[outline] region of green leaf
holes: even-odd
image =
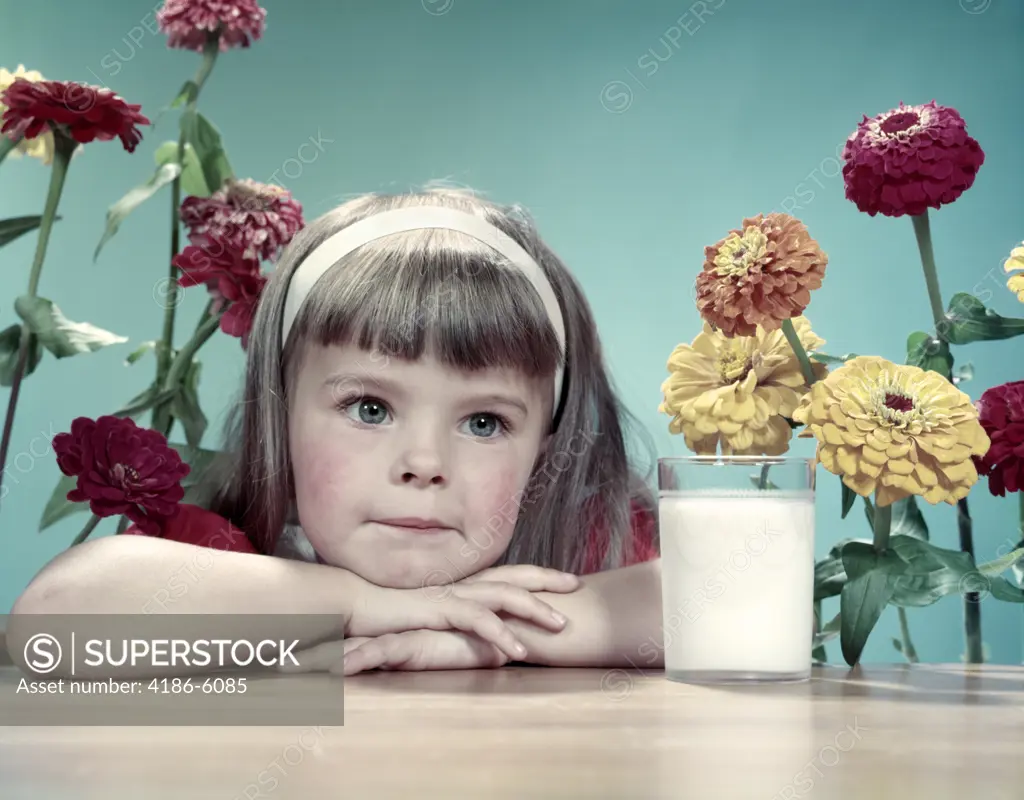
[[[171,413],[180,420],[185,430],[187,444],[193,447],[198,447],[207,426],[207,420],[200,406],[198,396],[198,384],[201,366],[200,362],[193,361],[188,370],[178,390],[171,401]]]
[[[184,152],[184,164],[181,176],[181,186],[184,194],[200,197],[208,197],[212,192],[207,186],[201,165],[192,145],[186,142]],[[155,152],[155,159],[158,166],[170,163],[178,164],[178,143],[174,141],[169,141],[162,144]]]
[[[848,539],[839,540],[832,548],[827,556],[815,564],[814,579],[814,601],[818,601],[839,595],[847,579],[842,560],[842,550],[849,542],[859,542],[871,545],[871,539]]]
[[[1024,556],[1024,548],[1018,548],[1003,556],[992,561],[981,564],[977,566],[977,570],[983,574],[989,576],[998,575],[1005,571],[1014,567]]]
[[[819,632],[813,637],[812,648],[816,648],[825,644],[840,635],[841,627],[841,613],[837,615],[818,631]]]
[[[70,357],[82,353],[93,352],[106,346],[128,342],[127,337],[120,336],[85,322],[79,323],[67,319],[53,302],[44,298],[24,295],[15,299],[15,310],[22,319],[39,339],[41,344],[58,358]]]
[[[1024,589],[1014,586],[1003,577],[987,577],[989,591],[994,598],[1005,602],[1024,603]]]
[[[104,232],[94,252],[94,261],[97,259],[102,248],[117,232],[121,224],[127,216],[164,186],[172,182],[181,173],[181,167],[175,163],[166,163],[159,166],[151,178],[145,183],[135,187],[108,209],[106,217],[106,224]]]
[[[943,322],[945,340],[952,344],[961,345],[977,341],[1001,340],[1024,334],[1024,319],[1003,317],[985,307],[983,303],[968,293],[958,293],[952,297]]]
[[[832,364],[845,364],[847,361],[857,357],[857,354],[849,353],[842,356],[833,356],[820,352],[812,352],[808,354],[810,358],[819,362],[819,363]]]
[[[218,191],[227,179],[235,177],[222,144],[221,135],[215,126],[202,114],[194,110],[183,113],[181,121],[182,131],[187,142],[191,144],[199,160],[207,187],[212,191]]]
[[[893,637],[891,641],[895,649],[902,654],[903,652],[903,646],[901,641],[897,638]]]
[[[841,618],[841,645],[844,659],[852,667],[858,662],[869,636],[894,592],[897,578],[907,570],[908,564],[892,549],[879,554],[869,543],[850,542],[843,549],[842,554],[844,567],[848,576],[848,581],[843,587],[840,598]]]
[[[840,481],[842,491],[841,498],[841,518],[845,519],[858,497],[858,495],[843,482]]]
[[[974,368],[972,363],[967,363],[957,369],[953,377],[953,384],[958,385],[968,382],[974,378]]]
[[[22,325],[15,324],[0,332],[0,386],[8,387],[12,385],[15,371],[17,365]],[[29,345],[29,355],[25,369],[25,376],[32,374],[42,359],[42,349],[38,337],[32,336]]]
[[[126,366],[132,365],[150,351],[156,349],[159,343],[157,340],[151,340],[143,343],[134,351],[126,357],[125,362]]]
[[[198,93],[199,88],[195,81],[189,80],[184,83],[177,96],[170,105],[170,108],[177,108],[193,100]]]
[[[160,404],[170,401],[177,393],[176,389],[160,391],[156,384],[152,384],[144,391],[132,399],[123,407],[112,414],[114,416],[135,418]]]
[[[0,220],[0,247],[8,244],[20,237],[22,235],[38,228],[41,223],[42,217],[37,215],[35,216],[25,216]],[[62,218],[58,216],[54,220],[59,220]]]
[[[39,525],[39,532],[43,531],[59,521],[71,515],[89,510],[89,504],[84,502],[72,502],[67,500],[66,495],[77,486],[77,477],[62,475],[43,511]]]
[[[911,495],[898,501],[893,504],[892,518],[890,530],[890,536],[899,535],[905,535],[929,541],[929,530],[919,507],[915,496]]]
[[[953,359],[947,343],[926,333],[918,331],[909,335],[907,342],[907,364],[917,366],[924,370],[936,371],[944,377],[948,377],[952,371]]]
[[[890,545],[908,565],[908,571],[898,579],[891,602],[895,605],[907,607],[927,606],[947,595],[971,589],[987,580],[976,572],[972,557],[964,552],[937,547],[929,542],[909,535],[900,535],[890,538]]]

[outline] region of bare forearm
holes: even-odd
[[[556,633],[543,630],[529,623],[513,619],[508,620],[509,625],[529,651],[526,661],[547,666],[572,667],[614,667],[661,668],[663,664],[662,630],[661,563],[659,559],[632,566],[587,576],[581,579],[581,587],[570,594],[540,593],[539,597],[563,614],[569,620],[564,629]]]
[[[8,620],[7,640],[13,654],[20,639],[32,634],[34,623],[27,615],[143,615],[182,614],[231,615],[237,620],[238,638],[254,636],[300,639],[302,645],[342,635],[351,616],[354,591],[350,591],[351,574],[335,568],[249,554],[222,551],[142,536],[119,536],[100,539],[75,547],[57,557],[35,578],[16,603]],[[180,667],[167,672],[177,674],[183,671]],[[196,619],[197,630],[204,623]]]

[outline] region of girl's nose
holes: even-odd
[[[438,447],[433,446],[427,447],[419,446],[414,448],[409,448],[402,453],[395,466],[395,476],[400,483],[420,486],[443,485],[447,482],[447,471],[445,467],[445,461]]]

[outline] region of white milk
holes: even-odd
[[[660,506],[665,666],[668,677],[684,680],[717,680],[800,679],[809,675],[813,627],[814,493],[807,492],[722,491],[661,493]]]

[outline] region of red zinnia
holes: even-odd
[[[182,203],[180,213],[182,221],[189,229],[189,237],[194,240],[199,234],[210,234],[248,257],[257,257],[272,261],[276,259],[280,251],[304,225],[301,206],[288,191],[276,186],[245,179],[227,181],[224,187],[208,198],[188,197]]]
[[[973,184],[978,170],[984,161],[984,154],[977,141],[967,134],[965,122],[955,109],[939,106],[933,101],[925,105],[901,106],[870,119],[865,117],[848,139],[843,152],[846,195],[859,209],[873,216],[877,213],[897,217],[905,214],[916,215],[954,201]]]
[[[979,421],[991,440],[991,445],[984,457],[974,460],[979,474],[987,476],[989,488],[993,495],[1004,496],[1006,492],[1018,492],[1024,490],[1024,380],[1008,383],[986,390],[978,401]]]
[[[92,512],[100,517],[125,514],[145,533],[159,533],[161,521],[174,516],[185,493],[180,482],[191,469],[158,431],[138,427],[132,419],[112,416],[103,416],[95,420],[80,416],[72,422],[70,433],[61,433],[54,437],[53,446],[60,469],[66,475],[77,477],[77,487],[66,495],[71,502],[88,501]]]
[[[263,34],[266,11],[254,0],[166,0],[164,7],[156,14],[159,27],[168,35],[168,47],[202,51],[208,34],[219,29],[220,33],[220,50],[225,51],[234,46],[250,47],[250,40],[259,40]]]
[[[183,287],[205,284],[214,300],[213,310],[216,314],[228,306],[220,321],[220,328],[224,333],[242,339],[242,347],[246,349],[257,302],[268,279],[260,273],[259,262],[255,257],[248,257],[215,237],[199,235],[172,261],[183,273],[177,281]]]
[[[129,104],[109,90],[76,82],[48,81],[34,82],[18,78],[0,96],[0,104],[7,106],[0,131],[9,135],[33,139],[48,127],[81,143],[119,138],[127,152],[133,152],[143,137],[136,126],[149,124],[150,120],[140,113],[141,106]]]

